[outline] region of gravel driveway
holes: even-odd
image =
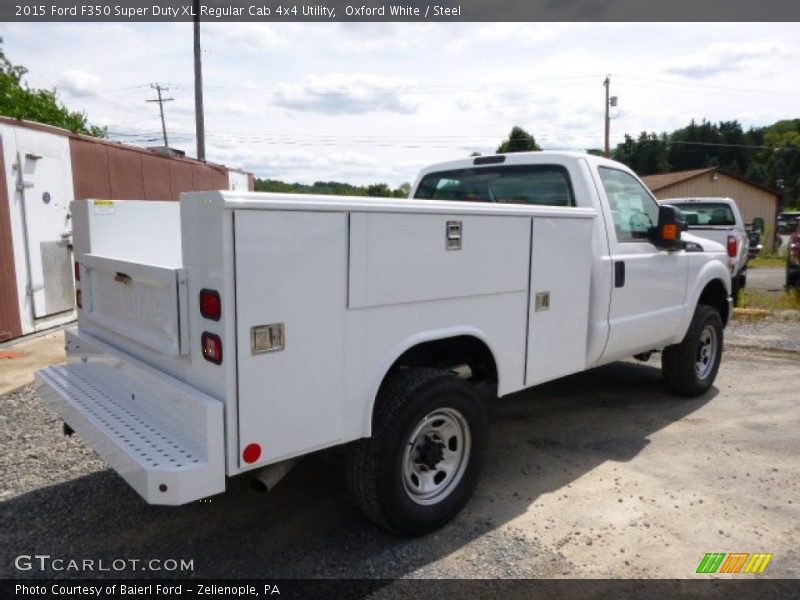
[[[727,347],[759,349],[767,351],[776,351],[794,353],[800,358],[800,313],[796,311],[778,311],[763,318],[747,319],[733,319],[725,330],[725,338]]]
[[[785,283],[785,268],[769,267],[761,267],[757,268],[751,268],[747,270],[747,288],[754,291],[767,292],[783,292]]]
[[[664,393],[656,358],[649,363],[616,363],[501,399],[491,406],[492,438],[482,481],[470,505],[456,520],[434,534],[411,540],[394,538],[364,521],[346,494],[340,455],[329,451],[305,459],[270,495],[258,495],[244,479],[231,480],[227,493],[183,507],[149,507],[76,438],[63,438],[60,423],[28,387],[0,398],[0,441],[4,450],[0,472],[0,555],[0,577],[79,576],[83,573],[14,570],[16,555],[40,553],[66,558],[120,559],[181,558],[194,560],[194,570],[174,575],[205,577],[692,577],[705,552],[774,552],[766,577],[800,577],[800,406],[797,401],[799,355],[737,350],[726,353],[716,386],[702,398],[687,401]],[[146,577],[151,574],[129,570],[111,575]]]

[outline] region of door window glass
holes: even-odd
[[[658,223],[659,206],[650,193],[632,176],[628,173],[615,169],[600,167],[599,172],[612,213],[618,242],[632,242],[649,240],[653,230],[657,227]]]

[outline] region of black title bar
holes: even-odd
[[[203,22],[265,21],[269,22],[545,22],[792,22],[800,20],[800,2],[793,0],[734,1],[730,0],[438,0],[430,2],[416,0],[396,1],[354,0],[350,2],[338,0],[301,1],[289,0],[204,0],[196,3],[191,0],[4,0],[0,5],[0,22],[154,22],[191,21],[197,16]]]

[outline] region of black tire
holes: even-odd
[[[477,484],[488,436],[488,424],[484,405],[473,386],[445,370],[426,368],[401,369],[390,375],[381,387],[376,403],[371,437],[356,441],[349,450],[347,464],[348,486],[361,510],[374,523],[398,535],[407,536],[421,535],[440,527],[454,517],[468,502]],[[443,412],[464,417],[457,423],[466,425],[468,432],[462,439],[470,439],[471,443],[456,444],[456,449],[467,454],[455,471],[461,473],[460,477],[447,482],[447,493],[423,505],[414,500],[412,491],[407,491],[407,451],[422,456],[423,444],[415,445],[410,437],[425,423],[436,424],[436,419],[425,419]],[[447,449],[431,439],[433,455],[426,454],[430,463],[444,459],[435,453]],[[434,466],[434,479],[440,475]]]
[[[706,392],[714,382],[719,368],[723,349],[723,324],[719,312],[712,307],[705,305],[698,305],[686,335],[680,343],[665,348],[662,353],[662,376],[669,389],[677,394],[689,397],[696,397]],[[704,362],[702,352],[704,348],[713,346],[713,356],[707,356],[708,360]],[[713,337],[712,341],[703,343],[708,337]],[[710,328],[713,332],[709,333],[706,328]]]
[[[746,271],[742,271],[739,275],[732,279],[732,284],[731,295],[733,302],[733,306],[735,307],[739,306],[739,297],[741,290],[746,287]]]
[[[795,268],[791,268],[790,264],[787,259],[786,274],[786,290],[791,292],[792,288],[800,288],[800,267]]]

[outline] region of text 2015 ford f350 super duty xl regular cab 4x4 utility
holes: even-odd
[[[68,364],[39,370],[39,391],[72,430],[76,431],[150,504],[182,504],[222,492],[228,477],[249,473],[271,487],[296,457],[328,447],[346,445],[348,483],[360,507],[371,520],[399,534],[419,534],[442,525],[466,504],[476,485],[488,434],[482,387],[500,396],[619,359],[661,350],[665,383],[678,394],[693,396],[706,392],[716,377],[729,310],[730,280],[725,249],[712,242],[687,240],[677,209],[659,204],[631,171],[618,163],[584,154],[541,152],[472,158],[433,166],[423,170],[409,200],[229,192],[183,194],[180,203],[86,200],[73,203],[79,327],[66,332]]]

